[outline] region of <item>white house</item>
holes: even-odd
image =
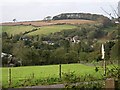
[[[3,53],[2,51],[1,56],[2,59],[4,56],[12,57],[12,55],[11,54]]]

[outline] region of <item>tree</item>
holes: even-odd
[[[2,32],[2,37],[3,39],[8,38],[8,36],[7,32]]]
[[[111,41],[107,41],[109,42],[106,42],[105,47],[105,56],[106,60],[109,60],[110,58],[110,52],[115,43]]]
[[[119,58],[118,59],[119,54],[119,50],[118,47],[120,46],[119,43],[120,42],[116,42],[114,46],[111,48],[110,55],[111,60],[118,60]]]
[[[11,40],[7,39],[2,39],[2,52],[8,53],[12,53],[13,43]]]
[[[13,22],[15,23],[17,21],[14,17]]]
[[[66,62],[69,63],[77,63],[79,61],[78,54],[76,51],[70,51],[70,52],[65,54],[66,56]]]
[[[50,21],[52,17],[50,16],[48,16],[43,19],[46,21]]]
[[[58,48],[52,53],[51,58],[53,63],[57,64],[61,63],[65,63],[66,62],[65,59],[65,53],[66,53],[63,47],[59,48]]]

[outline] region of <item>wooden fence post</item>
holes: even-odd
[[[109,89],[111,90],[115,90],[115,82],[114,78],[107,78],[105,82],[105,86],[106,90],[110,90]]]
[[[9,66],[8,73],[8,78],[9,88],[11,85],[12,80],[11,77],[11,68]]]
[[[61,79],[61,64],[59,64],[59,76]]]

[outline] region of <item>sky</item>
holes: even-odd
[[[0,0],[0,22],[12,22],[12,21],[14,18],[17,19],[18,23],[20,21],[30,21],[41,20],[45,17],[48,16],[52,16],[52,17],[59,14],[64,13],[86,13],[101,14],[107,16],[108,16],[101,8],[101,7],[106,11],[110,13],[114,16],[115,16],[113,12],[113,7],[116,11],[117,9],[117,5],[119,0]]]

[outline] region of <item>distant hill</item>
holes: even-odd
[[[63,13],[61,14],[60,14],[56,16],[53,17],[53,20],[57,20],[70,19],[80,19],[89,20],[93,20],[106,19],[110,19],[106,17],[105,16],[96,14],[84,13]]]
[[[50,25],[63,24],[75,24],[73,25],[77,24],[81,24],[92,23],[96,23],[96,21],[102,22],[102,24],[105,20],[106,23],[110,22],[110,19],[109,18],[102,15],[97,14],[85,13],[63,13],[55,16],[53,16],[52,20],[45,20],[31,21],[16,22],[12,22],[0,23],[0,27],[2,24],[2,26],[6,25],[4,26],[9,25],[7,26],[17,25],[25,25],[40,26],[46,26]]]

